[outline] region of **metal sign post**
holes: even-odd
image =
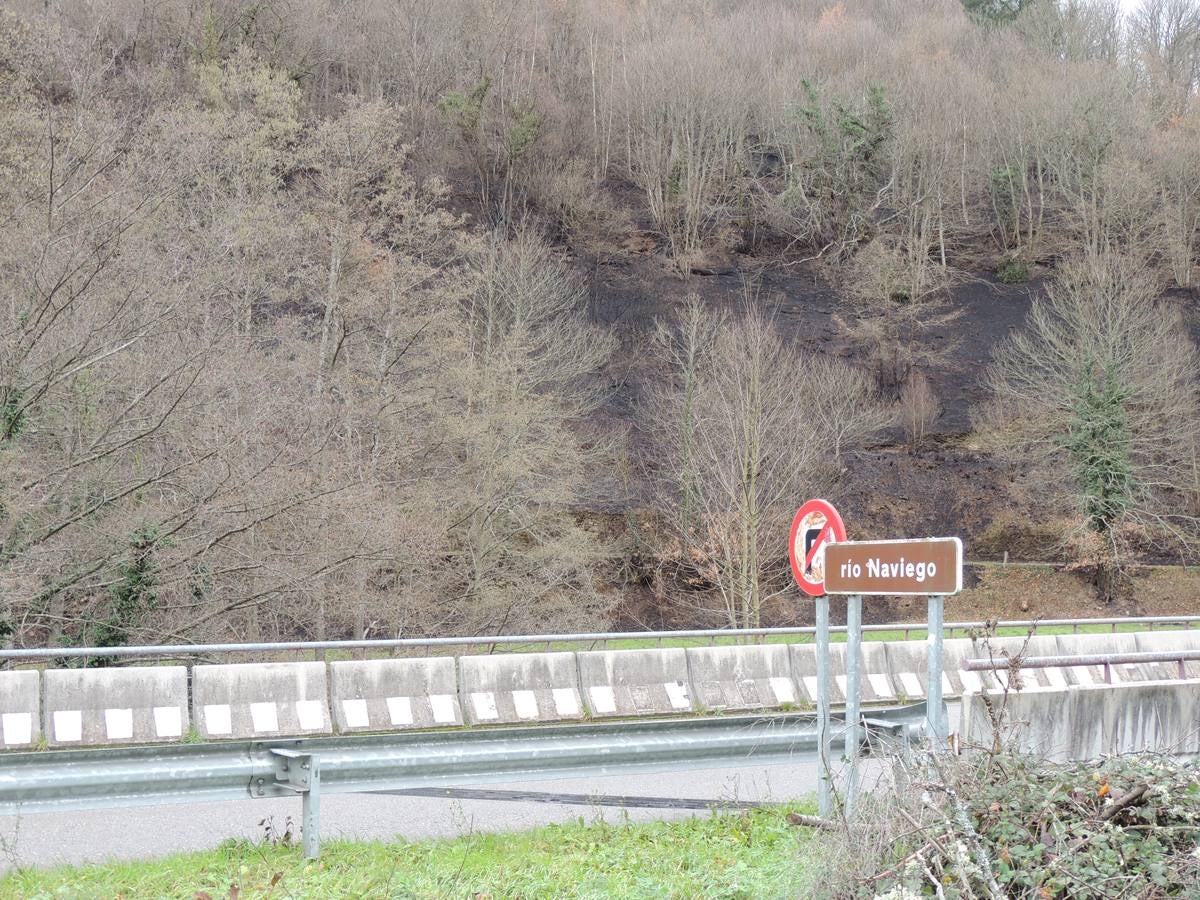
[[[858,785],[858,754],[860,734],[860,719],[859,715],[860,695],[862,603],[862,595],[852,595],[848,597],[847,616],[847,649],[846,725],[844,743],[847,771],[845,807],[847,814],[853,813]]]
[[[832,811],[830,778],[829,773],[830,747],[830,701],[829,682],[830,678],[829,619],[830,604],[828,596],[823,595],[815,599],[816,624],[817,676],[818,748],[818,812],[823,817],[828,817]]]
[[[941,749],[944,745],[947,734],[942,718],[943,692],[943,653],[944,595],[931,595],[928,599],[928,663],[929,679],[926,697],[926,714],[931,740],[935,749]]]

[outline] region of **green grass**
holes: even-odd
[[[711,638],[636,638],[596,642],[594,646],[586,643],[554,642],[529,644],[495,643],[495,652],[537,652],[571,650],[676,648],[737,645],[739,640],[733,637]],[[881,641],[924,640],[928,634],[924,629],[917,627],[905,632],[901,629],[863,632],[863,641]],[[1036,635],[1112,633],[1111,624],[1081,625],[1077,629],[1070,626],[1038,626]],[[792,634],[788,635],[770,635],[761,640],[751,639],[750,643],[786,644],[815,642],[815,637],[810,634]],[[997,629],[997,636],[1025,636],[1029,630],[1021,627],[1003,627]],[[487,644],[450,648],[450,652],[458,654],[492,646]],[[948,639],[969,636],[966,630],[948,628],[943,636]],[[1117,626],[1117,632],[1136,632],[1147,630],[1131,624]],[[848,639],[844,632],[831,634],[831,642],[840,643]]]
[[[576,823],[548,826],[530,832],[413,843],[366,843],[330,842],[323,847],[320,861],[306,862],[297,847],[230,842],[214,851],[173,856],[158,861],[19,871],[0,878],[0,898],[212,898],[404,898],[661,898],[764,898],[808,896],[805,885],[819,880],[819,857],[809,831],[786,825],[785,813],[799,807],[773,808],[743,813],[719,813],[668,823],[633,824]]]
[[[404,649],[402,656],[453,656],[484,652],[517,653],[556,651],[574,651],[733,646],[740,642],[735,636],[709,638],[636,638],[599,642],[487,643],[441,647],[417,647]],[[247,656],[236,661],[301,661],[325,658],[330,661],[392,658],[391,650],[372,650],[365,653],[345,650],[320,653],[293,651]],[[924,629],[915,626],[906,633],[902,629],[864,632],[864,641],[879,641],[924,640],[927,635]],[[1078,626],[1038,626],[1036,635],[1113,633],[1113,626],[1105,624]],[[814,643],[815,637],[810,634],[771,635],[761,639],[751,639],[750,643],[787,644]],[[1029,629],[1020,627],[1002,627],[997,630],[997,636],[1025,636]],[[1130,633],[1148,630],[1133,624],[1117,625],[1117,633]],[[948,628],[943,636],[948,639],[970,636],[966,630]],[[833,633],[831,639],[835,644],[847,641],[846,633]],[[1159,631],[1187,629],[1188,625],[1172,628],[1160,627],[1152,630]],[[39,664],[31,663],[27,668],[40,668]]]

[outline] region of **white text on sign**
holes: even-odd
[[[918,583],[923,583],[926,579],[936,577],[938,565],[934,562],[918,562],[906,561],[902,556],[898,561],[888,562],[878,558],[869,558],[866,563],[867,575],[871,578],[906,578],[913,579]],[[840,565],[840,577],[845,578],[861,578],[863,570],[862,564],[846,562]]]

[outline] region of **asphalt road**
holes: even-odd
[[[46,867],[58,864],[151,858],[177,852],[210,848],[231,837],[262,838],[264,819],[281,829],[289,816],[298,821],[301,800],[286,798],[163,805],[134,808],[27,814],[21,817],[0,817],[0,870],[16,865]],[[339,838],[376,839],[454,837],[475,833],[512,831],[579,819],[610,822],[664,820],[709,814],[705,811],[611,807],[594,804],[566,805],[553,803],[361,794],[324,795],[321,801],[321,832],[323,841]],[[485,785],[487,789],[610,795],[782,802],[816,792],[816,766],[814,760],[800,758],[791,764],[579,779],[563,779]],[[878,764],[864,759],[867,776],[879,770]]]
[[[260,840],[267,825],[283,830],[289,817],[299,823],[300,798],[273,799],[222,801],[126,808],[0,816],[0,872],[15,866],[47,867],[62,864],[155,858],[173,853],[211,848],[232,837]],[[321,799],[321,840],[343,839],[415,840],[523,830],[547,824],[579,819],[610,822],[666,820],[709,814],[705,811],[652,808],[619,808],[592,803],[575,805],[517,800],[495,800],[365,794],[325,794]],[[488,789],[577,794],[691,798],[725,801],[785,802],[815,794],[817,786],[816,758],[801,756],[786,764],[741,766],[643,775],[621,775],[579,779],[559,779],[472,785]],[[865,758],[860,769],[864,788],[878,783],[885,769],[881,762]],[[958,703],[950,704],[950,730],[958,729]]]

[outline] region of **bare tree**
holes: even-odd
[[[300,89],[282,72],[263,65],[244,48],[227,61],[196,66],[196,95],[164,109],[152,119],[153,139],[171,155],[180,181],[170,200],[174,219],[163,224],[175,233],[174,254],[182,268],[193,273],[192,289],[204,305],[204,329],[213,332],[226,331],[232,323],[243,337],[252,333],[254,314],[271,315],[285,299],[288,281],[298,276],[304,257],[302,229],[281,188],[299,165],[302,114]]]
[[[448,477],[449,538],[456,563],[454,610],[461,626],[502,634],[507,629],[586,621],[605,607],[594,576],[601,543],[571,515],[570,508],[597,489],[598,471],[608,449],[603,442],[586,441],[580,430],[606,394],[598,373],[614,349],[613,336],[586,321],[583,310],[586,293],[578,279],[533,232],[520,232],[511,244],[487,240],[472,260],[478,281],[462,307],[460,330],[464,342],[455,382],[459,394],[456,415],[446,423],[458,469]]]
[[[696,509],[674,519],[684,556],[720,593],[725,621],[732,627],[755,627],[760,623],[764,604],[788,585],[779,568],[788,522],[799,497],[817,488],[830,486],[840,473],[843,456],[864,439],[892,421],[892,411],[877,401],[869,379],[839,362],[803,355],[779,336],[772,315],[756,302],[748,302],[740,318],[728,323],[704,321],[694,302],[685,306],[676,344],[685,350],[671,354],[679,367],[675,390],[662,398],[655,419],[676,423],[661,432],[665,485],[674,504]],[[711,334],[711,346],[691,348]]]
[[[361,274],[373,253],[369,238],[377,237],[390,212],[389,205],[398,199],[388,181],[403,172],[404,153],[397,111],[385,104],[354,101],[340,117],[324,121],[315,132],[312,149],[314,169],[310,180],[313,188],[313,220],[328,248],[322,266],[325,275],[324,298],[315,384],[316,395],[322,395],[340,345],[338,338],[344,305],[355,300],[344,295],[356,285],[352,275]]]
[[[1200,168],[1200,115],[1194,110],[1190,115],[1176,119],[1154,136],[1149,166],[1158,193],[1156,214],[1161,217],[1161,241],[1174,281],[1181,287],[1191,287],[1200,243],[1200,180],[1194,176]]]
[[[1129,20],[1129,39],[1139,77],[1151,93],[1152,101],[1158,114],[1165,120],[1185,112],[1195,89],[1200,86],[1200,5],[1193,0],[1143,0]]]
[[[672,527],[685,541],[690,541],[697,524],[700,503],[698,462],[696,456],[697,431],[700,426],[699,394],[703,374],[711,364],[709,356],[714,347],[717,334],[726,326],[726,316],[709,312],[698,294],[688,294],[681,307],[674,327],[662,321],[656,323],[655,340],[673,375],[672,383],[665,387],[665,393],[655,399],[655,404],[670,410],[669,422],[675,433],[665,444],[673,450],[671,457],[663,461],[666,477],[678,495],[672,507],[677,517]]]

